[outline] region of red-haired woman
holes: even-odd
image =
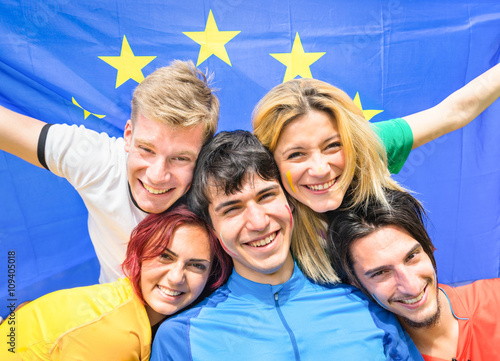
[[[127,277],[116,282],[53,292],[30,303],[18,310],[13,317],[15,324],[10,326],[7,319],[0,327],[0,334],[8,335],[12,326],[12,349],[8,344],[0,348],[0,360],[30,359],[46,360],[149,360],[152,332],[166,317],[181,310],[210,293],[226,281],[232,267],[231,260],[222,249],[210,227],[186,208],[182,206],[164,213],[150,215],[137,226],[132,233],[123,269]]]

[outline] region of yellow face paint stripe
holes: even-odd
[[[296,193],[295,189],[293,185],[290,171],[289,170],[286,174],[286,178],[290,186],[290,187],[294,193]]]

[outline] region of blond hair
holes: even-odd
[[[294,79],[277,86],[261,99],[255,108],[252,117],[252,123],[255,136],[262,142],[264,146],[274,153],[281,133],[286,126],[295,119],[308,113],[312,110],[323,111],[335,120],[340,135],[345,158],[345,167],[339,182],[339,188],[347,190],[349,202],[345,207],[367,206],[367,200],[373,197],[387,205],[384,188],[403,190],[390,176],[387,166],[387,157],[384,147],[364,117],[362,112],[345,92],[327,83],[313,79]],[[292,237],[292,251],[305,274],[316,282],[325,283],[336,283],[338,279],[325,251],[326,217],[295,200],[294,203],[296,207],[294,233]]]
[[[156,120],[169,125],[180,127],[190,127],[200,124],[204,124],[204,142],[213,137],[217,128],[219,113],[219,101],[209,84],[211,78],[196,68],[192,61],[185,61],[175,60],[168,66],[159,68],[144,79],[135,89],[132,100],[131,122],[134,123],[139,113],[148,118]]]

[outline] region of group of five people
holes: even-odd
[[[437,278],[421,276],[424,287],[393,300],[372,284],[381,273],[404,284],[392,263],[365,267],[350,244],[338,252],[340,245],[336,219],[345,212],[368,212],[378,206],[394,211],[393,194],[411,197],[389,174],[400,170],[411,149],[465,125],[500,96],[500,64],[463,87],[435,107],[413,115],[370,125],[347,95],[332,85],[313,79],[295,79],[274,87],[257,105],[252,118],[254,134],[241,131],[216,133],[219,104],[205,77],[192,63],[178,61],[149,75],[134,91],[131,119],[127,121],[123,138],[116,139],[78,126],[50,125],[0,107],[0,148],[67,179],[81,195],[89,212],[89,232],[101,266],[100,285],[53,293],[32,302],[17,311],[18,344],[15,354],[3,348],[0,355],[14,359],[24,354],[43,359],[108,359],[114,354],[121,359],[149,359],[152,336],[161,322],[153,347],[152,360],[262,358],[308,360],[330,354],[347,359],[420,359],[420,353],[447,359],[461,353],[444,341],[435,348],[420,339],[412,342],[408,336],[424,335],[407,326],[398,310],[420,312],[420,306],[437,294]],[[418,237],[397,224],[380,227],[401,232],[420,242]],[[489,352],[482,343],[470,352]],[[392,262],[414,259],[413,253],[399,261],[396,253]],[[359,287],[366,295],[353,286],[338,283],[339,279]],[[185,312],[161,321],[195,303]],[[9,330],[5,322],[0,329]]]

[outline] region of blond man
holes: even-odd
[[[219,102],[209,86],[207,77],[190,62],[174,61],[169,66],[158,69],[147,77],[136,89],[133,96],[131,117],[126,124],[123,138],[115,138],[103,133],[99,134],[82,126],[59,124],[49,124],[0,107],[0,149],[15,155],[37,166],[45,168],[57,175],[66,178],[81,196],[89,212],[88,223],[89,233],[101,267],[99,282],[111,282],[122,276],[121,268],[131,230],[149,213],[159,213],[169,208],[189,189],[196,159],[203,143],[214,135],[217,127]]]

